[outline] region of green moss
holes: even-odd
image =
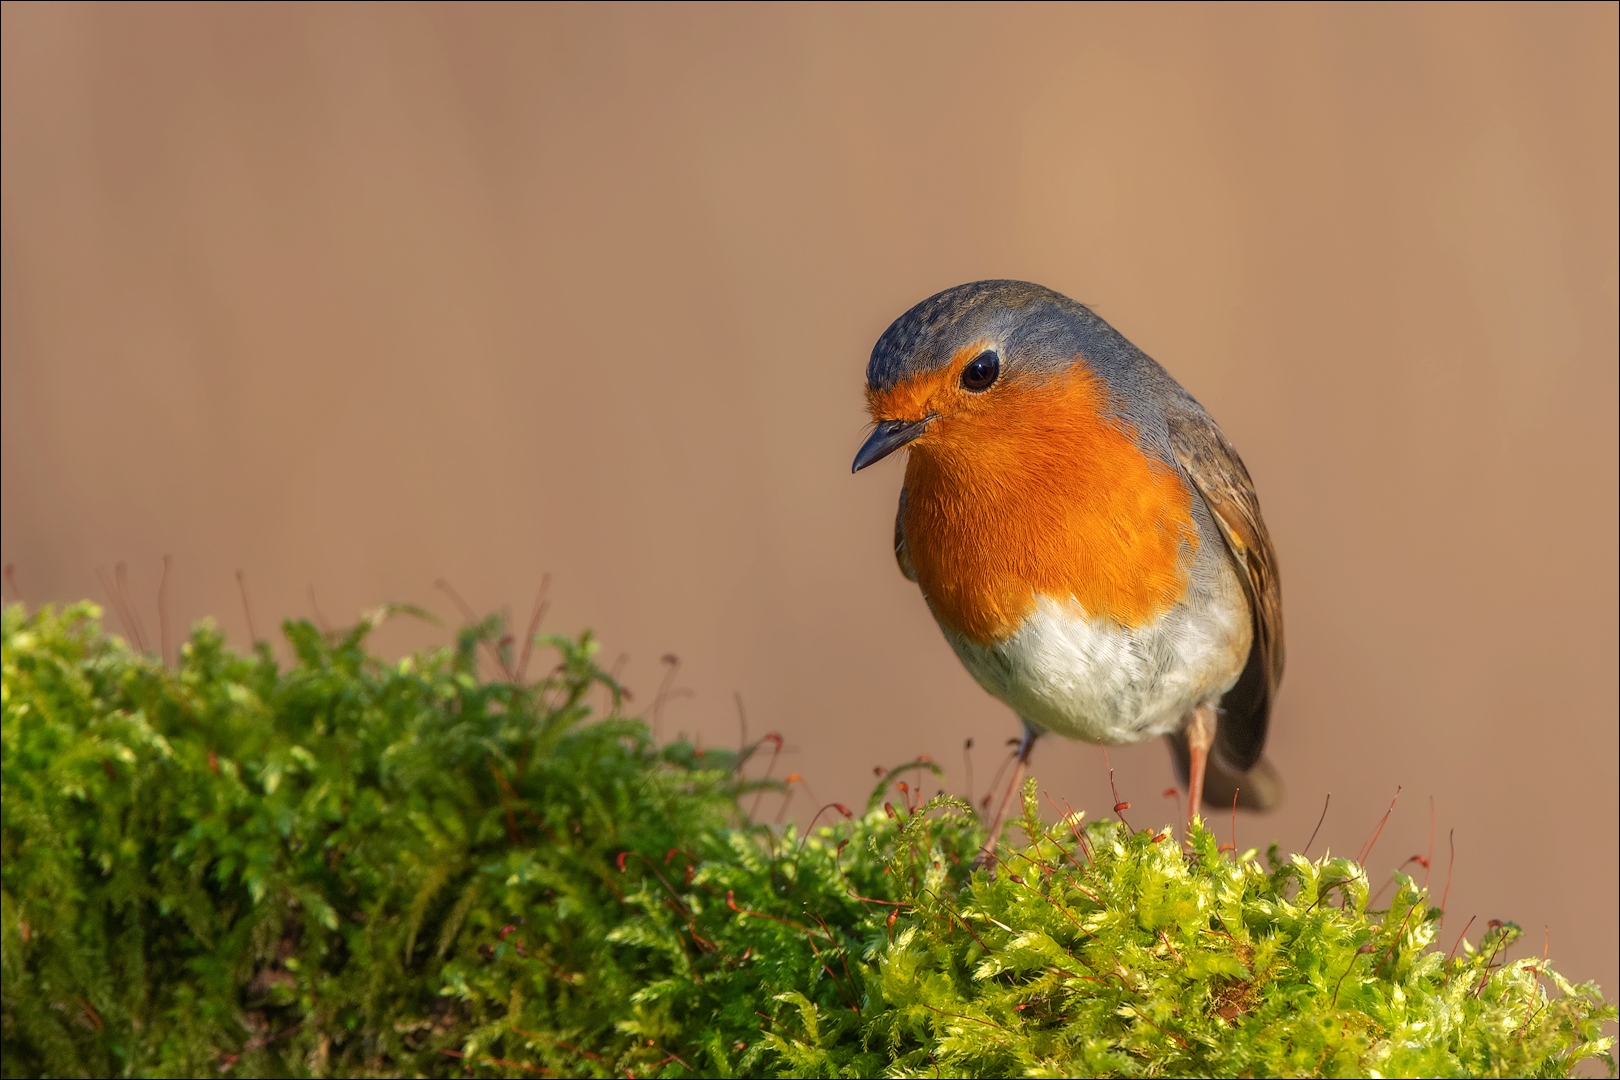
[[[1042,822],[1028,788],[1021,846],[990,875],[970,868],[982,834],[965,804],[940,797],[918,807],[886,777],[862,815],[831,809],[807,836],[750,823],[739,809],[741,754],[651,741],[583,639],[544,638],[559,663],[536,685],[478,679],[474,651],[502,637],[495,622],[463,630],[455,647],[390,665],[365,653],[365,635],[387,611],[332,639],[303,622],[285,625],[297,662],[283,671],[267,650],[236,656],[207,625],[197,628],[173,672],[105,636],[90,605],[4,614],[2,1067],[6,1075],[533,1075],[1160,1075],[1564,1075],[1583,1057],[1609,1058],[1601,1027],[1616,1016],[1594,985],[1572,986],[1538,959],[1502,960],[1519,931],[1505,924],[1449,956],[1432,947],[1440,915],[1404,876],[1388,909],[1369,911],[1367,874],[1347,859],[1228,857],[1200,830],[1189,845],[1111,822]],[[598,696],[615,707],[594,719],[586,702]]]

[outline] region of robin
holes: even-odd
[[[853,460],[856,473],[904,447],[909,451],[893,536],[900,572],[917,584],[945,637],[979,685],[1013,709],[1024,725],[1010,796],[1038,737],[1046,731],[1107,746],[1166,736],[1193,820],[1200,805],[1265,809],[1280,799],[1281,781],[1261,753],[1285,658],[1276,559],[1249,473],[1213,419],[1162,367],[1085,306],[1035,283],[1001,280],[965,284],[939,293],[908,310],[878,339],[867,368],[867,398],[875,429]]]

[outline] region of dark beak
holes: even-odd
[[[916,421],[891,420],[879,423],[858,452],[853,463],[852,472],[857,472],[895,452],[920,436],[936,417],[932,415]]]

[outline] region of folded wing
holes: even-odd
[[[1208,415],[1198,409],[1169,417],[1170,443],[1177,462],[1201,494],[1220,529],[1244,583],[1255,627],[1248,663],[1238,681],[1223,698],[1211,764],[1223,775],[1206,780],[1206,803],[1230,806],[1235,785],[1241,805],[1265,809],[1281,796],[1276,772],[1262,758],[1270,712],[1285,665],[1280,587],[1275,556],[1250,476],[1237,453]],[[1186,775],[1186,749],[1181,740],[1171,739],[1180,772]]]

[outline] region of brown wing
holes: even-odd
[[[913,582],[917,581],[916,571],[908,552],[904,534],[903,523],[906,504],[906,492],[903,486],[899,498],[894,529],[894,553],[901,573],[909,580]]]
[[[1214,423],[1202,411],[1172,416],[1169,421],[1170,443],[1177,461],[1198,488],[1218,525],[1244,581],[1254,620],[1254,640],[1246,670],[1222,701],[1222,716],[1217,731],[1216,754],[1228,768],[1244,774],[1256,766],[1263,750],[1270,709],[1282,677],[1284,665],[1284,643],[1280,588],[1275,555],[1250,477],[1238,454]]]

